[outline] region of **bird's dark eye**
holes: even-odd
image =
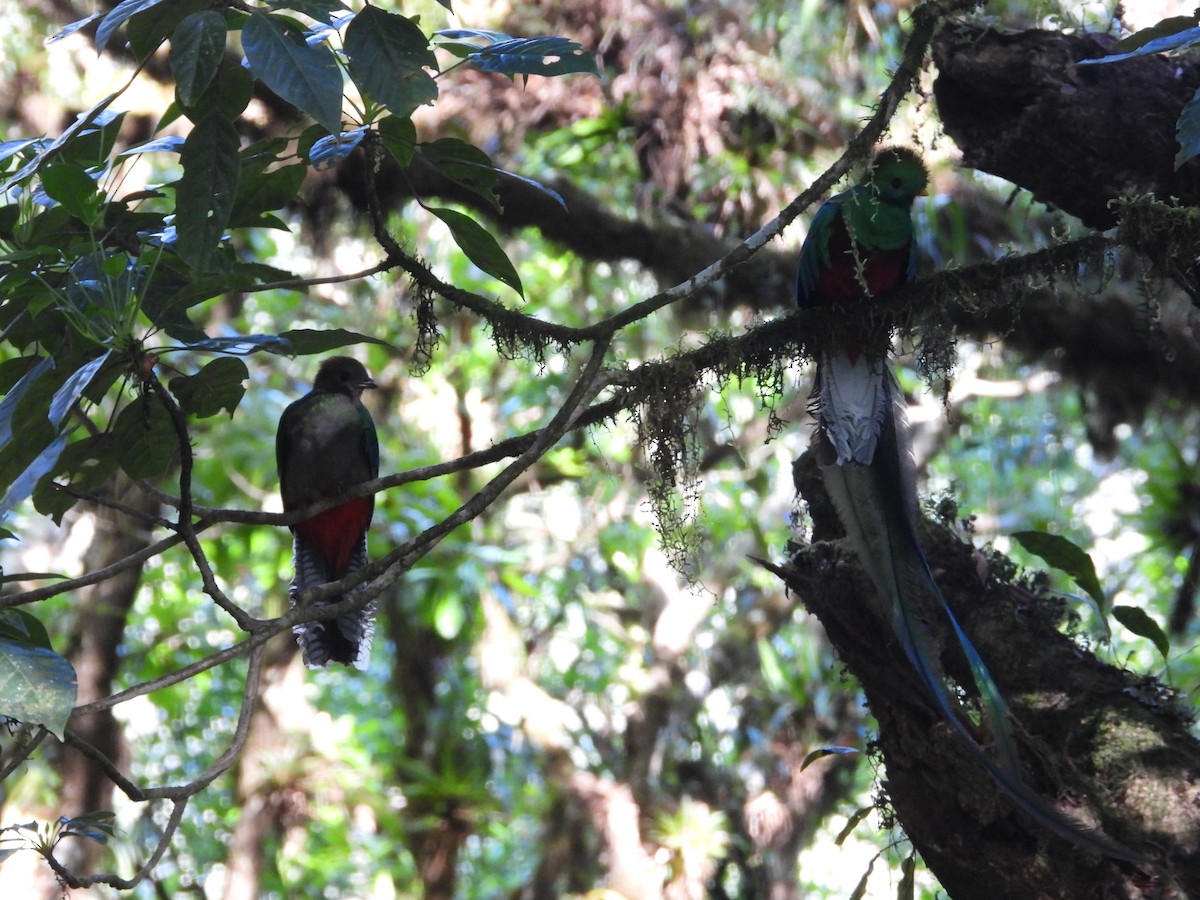
[[[897,189],[902,186],[902,181],[899,177],[895,177],[892,181],[892,186]]]

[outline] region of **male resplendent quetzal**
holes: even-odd
[[[321,362],[311,391],[285,408],[276,435],[276,458],[285,512],[302,508],[321,500],[336,498],[356,486],[379,476],[379,445],[373,420],[361,401],[362,391],[377,387],[363,365],[352,357],[334,356]],[[303,589],[337,580],[367,564],[367,530],[373,516],[374,495],[349,500],[292,526],[294,575],[288,591],[293,602]],[[298,624],[293,628],[307,666],[322,667],[333,661],[366,669],[373,632],[373,607],[369,607],[331,620]],[[341,596],[326,597],[323,603],[339,603]]]
[[[983,661],[953,615],[933,577],[917,536],[918,500],[904,398],[885,360],[890,336],[880,333],[856,336],[844,345],[820,352],[811,409],[817,421],[816,452],[823,479],[856,554],[873,581],[884,604],[881,610],[939,709],[981,765],[1024,810],[1055,833],[1092,850],[1133,861],[1141,858],[1107,838],[1066,818],[1024,783],[1007,708]],[[908,148],[887,148],[876,155],[863,182],[831,198],[817,211],[801,251],[796,296],[800,307],[851,301],[867,301],[913,278],[916,256],[911,210],[915,197],[925,192],[929,176],[921,159]],[[962,720],[963,713],[948,692],[936,648],[921,619],[919,605],[922,596],[931,596],[948,618],[968,660],[995,737],[995,758],[984,752]]]

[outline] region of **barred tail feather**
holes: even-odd
[[[883,361],[858,353],[841,352],[823,357],[820,362],[817,388],[815,392],[811,410],[836,452],[837,464],[855,463],[870,464],[875,454],[876,446],[889,410],[888,386],[889,374]]]
[[[374,631],[375,602],[362,608],[330,620],[303,622],[292,627],[308,668],[323,668],[333,661],[363,670],[367,668]],[[295,533],[293,544],[294,577],[289,587],[289,596],[294,606],[298,596],[304,589],[336,580],[342,576],[331,572],[324,558],[303,535]],[[362,568],[367,563],[367,546],[365,533],[352,555],[345,574]],[[318,602],[330,604],[341,602],[344,596],[333,596]]]

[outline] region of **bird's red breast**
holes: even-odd
[[[839,215],[831,222],[828,249],[830,264],[820,274],[811,296],[813,302],[824,303],[865,299],[882,294],[906,281],[910,251],[908,245],[892,250],[853,248],[843,217]]]
[[[324,558],[335,580],[345,574],[354,551],[370,523],[373,512],[373,497],[362,497],[347,502],[320,513],[294,526]]]

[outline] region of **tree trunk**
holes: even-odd
[[[796,485],[812,513],[815,542],[798,548],[779,573],[824,625],[843,662],[858,679],[879,725],[878,743],[886,766],[885,790],[909,838],[952,898],[1126,898],[1135,896],[1200,897],[1200,745],[1189,732],[1190,717],[1174,704],[1171,689],[1105,664],[1057,630],[1063,611],[1058,601],[1038,597],[1009,580],[1014,567],[999,555],[988,558],[943,528],[927,529],[926,552],[942,589],[1010,705],[1024,758],[1026,782],[1050,802],[1084,815],[1113,838],[1157,861],[1138,865],[1095,857],[1056,837],[1019,812],[962,746],[960,738],[942,719],[886,622],[874,615],[870,583],[851,554],[832,541],[842,532],[810,453],[795,468]],[[959,652],[944,649],[943,666],[969,696],[974,683]],[[924,618],[939,647],[957,646],[946,622],[932,608]]]

